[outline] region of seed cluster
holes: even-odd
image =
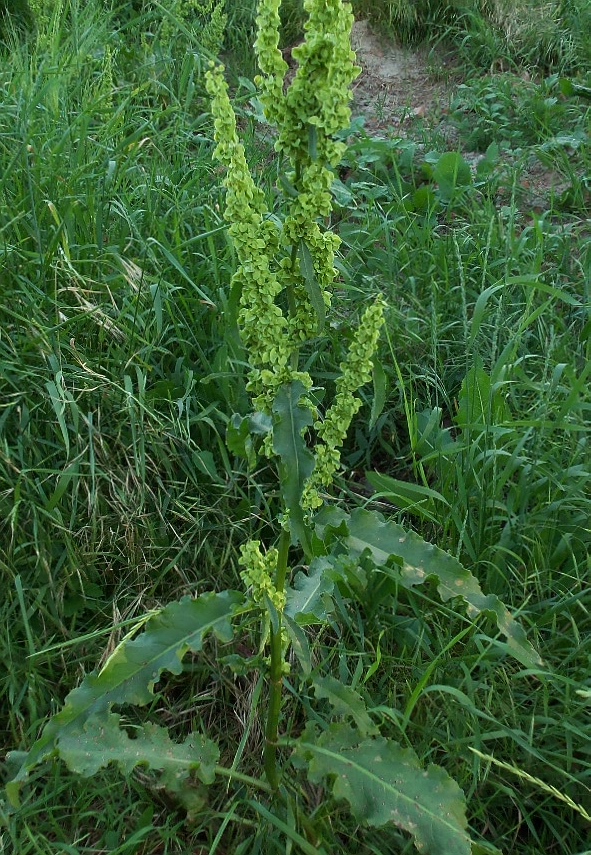
[[[236,120],[221,66],[211,66],[205,82],[212,101],[216,145],[215,156],[225,166],[226,218],[239,263],[233,282],[240,290],[239,328],[249,361],[248,387],[255,408],[271,416],[276,395],[283,385],[299,380],[308,393],[313,386],[309,373],[298,369],[301,345],[318,338],[323,313],[330,308],[332,287],[336,277],[335,256],[341,240],[325,227],[332,208],[331,190],[335,169],[346,147],[335,136],[350,125],[350,84],[360,72],[349,44],[353,19],[350,4],[337,0],[304,0],[308,16],[303,44],[291,52],[299,66],[289,88],[285,84],[287,65],[279,48],[280,0],[259,0],[257,50],[260,73],[256,80],[266,119],[278,129],[275,147],[289,166],[279,183],[285,191],[286,216],[274,216],[249,170],[243,146],[237,135]],[[369,381],[385,308],[380,298],[364,312],[337,380],[335,396],[323,418],[316,413],[315,468],[303,487],[302,508],[309,513],[322,505],[320,491],[330,487],[340,463],[340,450],[351,422],[361,403],[355,392]],[[241,561],[244,581],[252,588],[255,598],[267,593],[273,600],[272,575],[273,550],[263,556],[257,541],[245,545]],[[263,447],[268,456],[274,454],[270,437]]]

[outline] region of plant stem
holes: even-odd
[[[270,644],[271,656],[269,678],[270,683],[269,700],[269,706],[266,725],[264,757],[264,767],[267,779],[274,791],[278,790],[280,778],[277,766],[277,742],[278,728],[282,697],[283,665],[281,623],[280,618],[277,627],[270,630]],[[275,585],[277,591],[282,592],[285,587],[288,565],[288,556],[290,540],[289,532],[284,530],[281,535],[278,550],[279,552]]]
[[[287,288],[286,287],[289,313],[292,318],[297,314],[297,303],[292,283],[288,281]],[[295,348],[291,355],[291,368],[296,371],[299,363],[299,348]],[[296,265],[298,248],[297,244],[293,244],[291,248],[291,270],[293,271]],[[301,176],[301,164],[298,160],[295,167],[295,177],[294,182],[296,186],[299,184]]]
[[[290,534],[288,530],[283,530],[278,545],[278,552],[277,569],[275,583],[275,587],[278,592],[283,593],[285,588],[286,578],[288,566],[288,557],[290,542]]]
[[[272,790],[268,784],[261,780],[239,772],[235,770],[220,766],[215,766],[215,773],[228,778],[231,780],[237,780],[271,794]]]

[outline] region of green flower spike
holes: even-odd
[[[323,502],[318,491],[330,487],[340,463],[340,450],[354,416],[361,406],[361,400],[355,396],[356,392],[371,379],[373,360],[384,319],[384,301],[379,298],[367,309],[355,334],[345,361],[340,364],[341,376],[337,381],[335,399],[327,411],[324,420],[316,423],[317,436],[320,441],[316,446],[315,453],[316,464],[313,472],[305,486],[302,501],[303,510],[312,510],[321,506]]]
[[[304,280],[310,271],[303,271],[295,251],[308,255],[325,309],[330,307],[330,289],[336,275],[334,256],[340,244],[338,236],[321,230],[318,220],[329,216],[331,211],[331,188],[334,178],[331,168],[338,164],[346,146],[334,140],[334,135],[350,124],[350,85],[361,70],[354,64],[355,56],[350,47],[350,33],[353,20],[350,4],[335,0],[306,0],[304,7],[309,16],[304,43],[292,52],[299,68],[288,90],[284,93],[284,83],[287,66],[278,48],[279,16],[279,0],[261,0],[259,8],[259,36],[255,45],[262,74],[256,80],[267,119],[278,127],[279,133],[275,148],[287,157],[294,170],[285,176],[282,182],[292,199],[291,210],[284,223],[282,244],[293,253],[281,263],[286,280],[293,287],[295,310],[290,318],[290,334],[301,343],[318,335],[318,313],[311,304]]]
[[[206,76],[207,89],[212,99],[212,109],[217,145],[214,156],[225,166],[226,208],[223,216],[231,223],[229,230],[239,261],[239,266],[232,283],[239,286],[241,294],[238,321],[244,345],[248,352],[251,367],[248,389],[255,396],[254,405],[269,414],[275,394],[282,385],[299,378],[307,389],[313,385],[308,375],[292,368],[292,357],[301,343],[290,336],[290,324],[275,301],[284,288],[284,282],[280,280],[273,260],[279,248],[279,228],[269,217],[262,190],[256,187],[246,161],[244,148],[237,135],[235,115],[228,96],[228,88],[223,75],[223,66],[211,67]]]
[[[260,541],[249,541],[241,547],[239,564],[245,568],[240,575],[246,587],[250,590],[253,601],[260,604],[264,602],[264,595],[268,596],[276,609],[280,614],[284,610],[286,603],[286,594],[277,590],[273,581],[276,575],[278,556],[278,552],[275,548],[269,549],[264,556],[260,548]]]

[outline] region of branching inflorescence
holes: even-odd
[[[275,148],[291,166],[279,182],[285,193],[288,212],[282,222],[272,215],[248,168],[244,148],[237,135],[236,121],[221,66],[209,70],[207,84],[213,103],[217,157],[226,168],[226,218],[240,264],[233,281],[241,290],[239,325],[250,366],[248,387],[255,407],[270,415],[279,388],[298,380],[308,392],[313,385],[309,373],[299,370],[300,347],[318,337],[331,302],[331,291],[337,272],[333,261],[341,240],[322,222],[331,214],[333,169],[341,159],[346,145],[334,137],[350,124],[350,84],[360,71],[349,43],[353,19],[349,4],[336,0],[305,0],[308,18],[304,43],[292,52],[299,66],[289,88],[285,84],[287,66],[279,49],[279,0],[260,0],[256,48],[261,74],[256,79],[267,120],[278,128]],[[360,403],[354,393],[370,379],[373,357],[383,319],[383,305],[380,299],[365,312],[342,367],[334,400],[322,418],[316,418],[315,468],[301,496],[306,512],[322,505],[319,490],[330,486],[340,463],[340,448]],[[281,294],[289,309],[286,314],[278,303]]]
[[[279,180],[287,212],[282,219],[272,215],[249,170],[221,66],[210,68],[206,82],[212,101],[217,157],[225,167],[226,217],[239,262],[232,284],[240,290],[239,328],[250,368],[247,388],[257,410],[272,418],[273,428],[263,447],[268,457],[280,452],[274,437],[278,410],[288,419],[293,454],[289,465],[279,465],[284,507],[280,517],[283,528],[278,547],[263,553],[257,540],[241,547],[242,578],[253,600],[266,611],[270,605],[280,620],[285,607],[289,543],[299,544],[310,559],[308,523],[313,512],[323,505],[321,491],[329,488],[338,469],[342,444],[360,402],[355,392],[369,380],[383,318],[383,304],[380,298],[366,310],[342,365],[334,399],[322,418],[310,397],[313,381],[308,372],[299,369],[300,348],[321,335],[326,313],[331,307],[331,290],[336,277],[335,256],[341,240],[325,226],[332,209],[331,190],[335,169],[346,147],[335,135],[350,126],[350,85],[359,72],[349,41],[353,20],[350,5],[339,0],[304,0],[308,16],[303,44],[291,52],[299,65],[290,86],[286,87],[287,66],[279,49],[280,0],[260,0],[256,49],[261,74],[256,78],[265,115],[277,132],[275,150],[289,167]],[[274,790],[280,785],[276,757],[285,646],[285,636],[280,623],[270,627],[269,696],[264,763],[266,775]],[[312,455],[302,443],[312,421],[317,435]],[[306,407],[315,417],[301,420]],[[286,415],[283,401],[291,401]]]

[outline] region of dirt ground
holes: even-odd
[[[406,122],[415,118],[432,118],[448,105],[452,90],[441,80],[441,75],[437,76],[426,52],[407,49],[381,39],[370,27],[367,21],[357,21],[352,28],[352,46],[356,53],[358,62],[363,71],[353,84],[354,95],[353,110],[356,115],[363,115],[366,121],[365,127],[369,134],[382,135],[387,134],[395,129],[397,134],[401,133]]]
[[[367,21],[355,21],[352,33],[352,45],[362,72],[353,85],[353,115],[365,117],[365,130],[369,135],[383,138],[416,135],[417,121],[422,120],[427,126],[435,128],[449,151],[462,148],[457,129],[446,118],[456,87],[462,82],[449,60],[437,55],[430,55],[427,50],[404,48],[382,38],[373,31]],[[552,195],[562,193],[568,186],[563,177],[534,160],[524,168],[521,184],[524,193],[523,204],[527,209],[543,211]],[[463,157],[474,169],[482,157],[482,153],[462,150]]]
[[[484,157],[483,153],[465,150],[458,129],[449,118],[450,106],[457,88],[463,81],[458,68],[454,67],[453,58],[423,48],[413,49],[400,46],[384,38],[365,21],[356,21],[353,26],[351,41],[362,72],[354,82],[352,110],[353,118],[363,116],[365,132],[370,136],[383,139],[409,137],[419,142],[418,151],[422,150],[423,130],[435,130],[442,151],[461,151],[463,157],[475,173],[477,164]],[[521,207],[530,211],[541,212],[547,209],[553,196],[558,196],[570,187],[563,176],[548,168],[533,156],[529,162],[520,166]],[[513,155],[506,150],[497,168],[501,171],[512,165]],[[296,72],[289,48],[283,52],[291,67],[288,78]]]

